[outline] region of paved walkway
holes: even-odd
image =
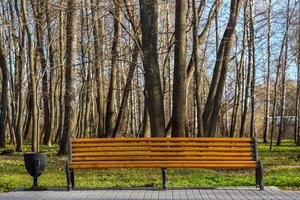
[[[123,188],[118,189],[114,188],[104,189],[86,189],[74,190],[69,192],[62,189],[52,189],[47,191],[31,192],[18,190],[7,193],[0,193],[0,199],[3,200],[73,200],[143,200],[198,200],[202,199],[209,200],[272,200],[270,199],[279,200],[300,200],[300,191],[291,191],[285,192],[280,190],[275,187],[266,187],[265,191],[260,191],[255,188],[247,187],[235,187],[231,188],[225,187],[227,188],[175,188],[164,191],[159,189],[137,188]]]

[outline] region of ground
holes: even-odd
[[[265,185],[272,186],[276,186],[284,190],[300,190],[300,147],[296,147],[292,141],[284,141],[280,147],[274,146],[273,151],[269,152],[269,146],[259,142],[259,152],[260,158],[263,162],[265,167]],[[148,186],[161,187],[161,171],[158,169],[104,169],[102,170],[79,170],[75,172],[76,185],[79,187],[135,187]],[[169,187],[202,186],[254,186],[255,182],[254,169],[247,170],[221,169],[216,170],[206,169],[168,169]],[[22,153],[14,153],[13,155],[5,156],[0,156],[0,192],[5,192],[10,191],[16,188],[23,188],[30,187],[32,183],[32,179],[25,170]],[[66,157],[56,157],[58,146],[47,147],[42,145],[41,149],[48,151],[48,161],[46,169],[44,173],[39,180],[40,185],[51,187],[66,187],[66,181],[64,168]],[[30,151],[30,147],[27,142],[23,151]]]

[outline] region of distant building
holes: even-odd
[[[294,125],[295,123],[295,116],[284,116],[283,118],[284,120],[284,124],[287,125]],[[276,116],[275,119],[275,125],[278,126],[280,125],[280,121],[281,117],[280,116]],[[271,122],[272,121],[272,117],[268,117],[268,120]]]

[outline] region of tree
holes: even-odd
[[[54,38],[53,37],[53,30],[52,26],[51,9],[48,2],[45,5],[45,11],[47,27],[47,42],[49,50],[49,57],[48,55],[49,63],[49,80],[57,80],[56,71],[57,63],[55,59],[56,55],[54,43],[52,42]],[[50,114],[49,112],[50,128],[50,132],[48,136],[43,138],[45,139],[44,143],[50,146],[52,142],[55,131],[56,125],[56,120],[59,115],[56,111],[56,103],[57,99],[56,92],[56,82],[52,81],[49,84],[49,106]]]
[[[113,132],[115,123],[116,113],[115,108],[117,99],[116,99],[117,77],[117,59],[119,55],[120,37],[121,31],[119,22],[121,15],[121,13],[118,6],[119,0],[116,0],[117,4],[115,4],[114,13],[114,33],[111,52],[111,64],[109,88],[107,98],[106,116],[105,123],[105,129],[106,137],[110,137],[114,136]]]
[[[0,36],[0,65],[2,82],[1,83],[1,90],[0,109],[0,148],[5,148],[6,146],[6,136],[7,130],[6,132],[7,113],[7,103],[8,83],[8,77],[7,66],[5,56],[3,49],[1,33]]]
[[[113,133],[113,137],[116,137],[118,129],[120,128],[124,116],[124,112],[126,108],[127,100],[128,102],[129,93],[131,89],[131,83],[133,78],[137,63],[139,51],[137,45],[136,46],[135,44],[134,49],[132,56],[132,62],[130,65],[128,73],[124,90],[122,97],[121,105],[117,117],[115,128]]]
[[[63,155],[67,153],[67,146],[68,140],[71,135],[75,130],[75,110],[74,106],[75,100],[75,83],[74,64],[76,63],[77,45],[77,19],[76,8],[77,0],[68,0],[67,9],[66,35],[66,49],[67,49],[66,53],[65,76],[65,92],[64,103],[65,109],[63,129],[63,135],[58,154]]]
[[[186,60],[186,18],[187,4],[185,0],[176,0],[176,6],[175,4],[176,9],[175,18],[175,35],[174,66],[174,70],[173,93],[173,100],[172,121],[172,137],[184,137],[185,135],[186,106],[186,67],[187,69]]]
[[[27,9],[27,2],[24,0],[22,0],[21,3],[22,12],[23,16],[23,21],[25,25],[26,35],[27,33],[28,46],[29,68],[29,77],[30,81],[28,87],[30,95],[30,102],[29,100],[30,107],[30,111],[31,120],[28,121],[28,125],[32,124],[32,140],[31,149],[34,153],[39,151],[39,132],[38,121],[39,123],[38,116],[38,111],[37,104],[38,100],[37,91],[37,77],[34,60],[34,53],[33,38],[31,30],[29,26],[29,23]]]
[[[280,113],[280,121],[279,132],[277,140],[277,145],[279,145],[281,144],[281,140],[284,135],[285,129],[285,111],[286,93],[286,78],[287,64],[288,54],[287,56],[288,50],[288,36],[286,36],[285,39],[284,44],[285,48],[284,53],[284,60],[282,64],[281,88]],[[290,21],[290,0],[288,0],[287,7],[286,20],[286,24],[285,31],[287,35],[288,33]]]
[[[300,104],[300,4],[298,4],[298,16],[297,31],[298,35],[297,42],[297,86],[296,103],[296,114],[295,127],[295,131],[294,136],[295,134],[295,140],[297,145],[300,146],[300,112],[299,108]]]
[[[195,68],[195,86],[196,92],[195,90],[196,96],[197,118],[197,135],[198,137],[202,137],[203,135],[203,131],[202,112],[202,107],[201,109],[202,104],[200,88],[201,76],[201,71],[199,63],[199,58],[198,60],[199,55],[198,34],[199,23],[197,13],[196,5],[196,1],[194,0],[193,1],[193,6],[192,4],[193,12],[193,49],[192,56]]]
[[[234,93],[235,94],[234,103],[232,110],[231,120],[230,133],[230,137],[234,137],[236,129],[237,119],[238,112],[242,94],[241,88],[243,88],[242,74],[243,69],[244,71],[244,66],[245,60],[244,62],[245,52],[245,39],[246,31],[247,30],[243,29],[242,44],[242,50],[239,63],[238,62],[237,54],[236,57],[236,73],[235,77],[236,77]],[[246,21],[244,18],[244,22]],[[245,27],[245,22],[244,25]]]
[[[241,3],[243,1],[237,0],[231,0],[230,9],[230,16],[218,50],[217,58],[214,69],[212,80],[210,87],[203,114],[203,123],[204,135],[212,137],[215,136],[218,118],[219,110],[220,112],[221,98],[223,94],[224,86],[226,77],[232,41],[233,36],[237,21]]]
[[[151,137],[161,137],[165,136],[165,123],[163,97],[161,85],[158,58],[157,50],[158,28],[158,0],[140,0],[140,11],[141,21],[142,39],[143,61],[144,68],[145,72],[145,83],[147,103],[147,108],[149,113],[151,129]]]
[[[94,45],[94,53],[95,55],[94,68],[96,79],[96,94],[97,92],[96,102],[98,118],[97,129],[97,136],[99,137],[103,137],[104,135],[104,100],[103,81],[102,66],[103,52],[101,44],[103,42],[102,23],[99,17],[98,5],[96,1],[91,0],[91,5],[93,29]]]
[[[126,109],[130,92],[132,89],[132,83],[136,69],[138,64],[139,50],[139,45],[140,43],[139,38],[133,38],[136,39],[137,43],[134,43],[134,44],[131,57],[132,57],[129,66],[128,74],[127,75],[123,93],[122,96],[121,104],[119,110],[116,120],[114,129],[113,133],[113,137],[117,137],[117,133],[120,128],[121,127],[124,116]],[[137,31],[135,15],[134,14],[135,6],[130,6],[129,7],[128,2],[125,2],[127,13],[130,23],[131,26],[133,30],[133,35],[136,36],[140,33]],[[146,114],[147,116],[148,118],[148,114]],[[147,112],[148,111],[144,112],[147,113]]]
[[[21,153],[23,145],[23,104],[24,106],[23,97],[23,72],[25,56],[25,28],[20,24],[23,24],[23,19],[22,14],[17,3],[16,2],[13,7],[12,1],[8,2],[10,13],[10,19],[12,25],[11,36],[19,32],[18,38],[13,39],[13,47],[17,50],[18,54],[15,60],[16,75],[15,80],[15,87],[12,87],[11,90],[15,95],[15,107],[12,99],[10,105],[11,118],[13,118],[15,112],[16,114],[16,120],[11,120],[11,123],[14,128],[12,129],[16,140],[16,151]],[[13,76],[10,76],[10,83],[13,83]],[[14,10],[17,17],[14,16]],[[15,26],[15,20],[18,22]],[[15,37],[10,37],[13,38]],[[13,138],[13,133],[12,136]]]
[[[51,133],[50,110],[48,82],[48,75],[47,62],[45,57],[44,48],[45,21],[46,19],[45,13],[46,9],[46,4],[48,4],[47,0],[41,0],[37,2],[36,1],[36,5],[32,5],[32,7],[35,7],[35,17],[37,45],[37,58],[39,58],[39,63],[42,70],[42,89],[43,109],[44,129],[44,133],[43,144],[50,145],[51,145]]]
[[[250,20],[249,33],[249,40],[248,44],[249,48],[249,61],[252,67],[251,88],[250,86],[251,94],[251,109],[250,128],[250,137],[253,137],[255,133],[255,91],[256,71],[256,58],[255,51],[256,53],[255,44],[255,39],[254,16],[253,18],[254,12],[254,2],[255,1],[251,0],[249,2],[249,12],[250,17],[249,22]]]
[[[246,80],[244,90],[244,99],[241,117],[241,124],[240,128],[239,137],[244,137],[245,130],[246,126],[246,121],[248,109],[249,90],[251,78],[251,56],[248,56],[248,60],[246,76]],[[248,39],[246,40],[249,41],[249,36],[248,31],[249,33],[248,26],[248,20],[247,7],[248,1],[244,3],[244,27],[243,25],[244,31],[244,35],[248,35],[246,36],[244,36],[244,40]],[[243,46],[244,51],[245,49],[245,41],[244,41]],[[251,47],[248,43],[248,48]]]
[[[265,108],[264,121],[263,140],[264,143],[267,143],[267,140],[269,132],[269,113],[270,107],[269,109],[270,95],[270,75],[271,57],[271,16],[272,4],[272,0],[269,0],[268,7],[268,17],[267,22],[268,26],[267,39],[267,63],[266,76],[265,81],[266,87],[265,94],[266,92],[265,101]]]
[[[59,64],[59,73],[58,71],[59,77],[59,95],[58,93],[59,99],[59,103],[58,101],[59,106],[58,111],[59,109],[58,124],[55,140],[61,142],[63,131],[64,116],[65,112],[64,107],[64,100],[63,102],[64,96],[64,69],[65,61],[64,57],[65,53],[65,21],[64,10],[62,9],[65,5],[65,1],[61,1],[60,4],[61,10],[60,8],[59,15]]]
[[[278,84],[280,76],[280,71],[283,66],[282,65],[282,58],[284,50],[285,45],[286,37],[288,37],[288,26],[286,26],[283,38],[281,45],[280,52],[278,58],[278,60],[276,70],[276,76],[274,86],[274,94],[273,101],[272,118],[271,128],[270,139],[270,151],[272,151],[273,143],[273,139],[275,124],[276,123],[275,120],[276,120],[275,118],[277,106]],[[283,105],[282,103],[281,101],[281,105]]]

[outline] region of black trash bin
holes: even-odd
[[[31,188],[27,189],[28,190],[45,190],[46,188],[38,186],[38,178],[44,171],[46,165],[47,159],[47,153],[45,152],[26,152],[28,153],[24,153],[24,158],[25,166],[27,171],[33,178],[33,184]]]

